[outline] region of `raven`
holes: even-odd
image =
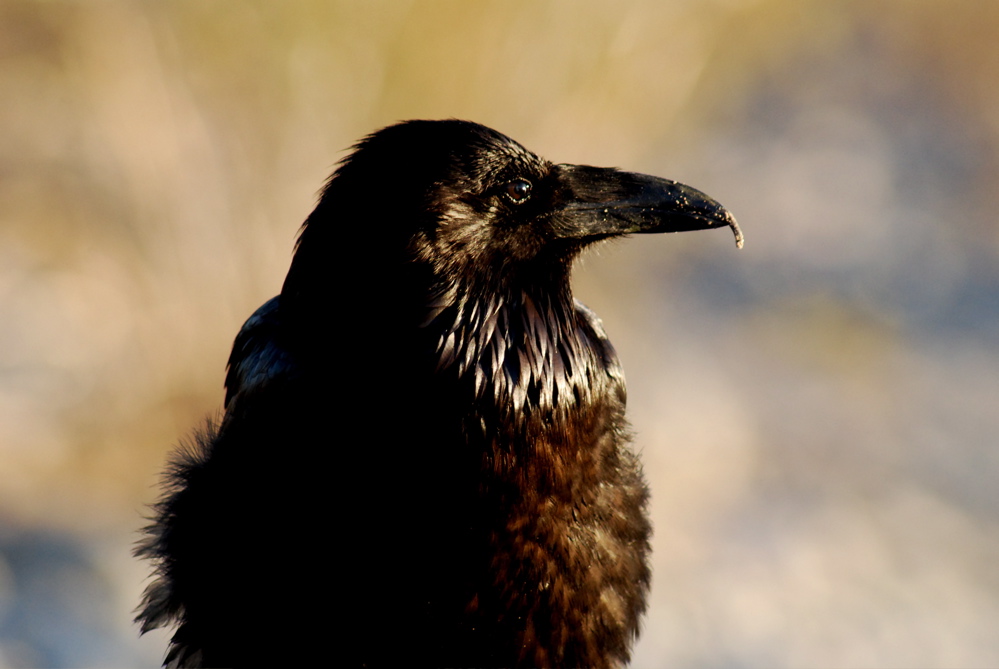
[[[622,235],[728,227],[743,241],[734,217],[706,194],[673,181],[610,169],[548,162],[498,132],[468,121],[406,121],[366,136],[339,165],[303,226],[283,289],[249,318],[236,338],[226,373],[225,413],[175,453],[166,475],[166,491],[136,553],[155,562],[156,574],[136,617],[144,630],[176,624],[165,664],[172,666],[620,667],[628,661],[649,587],[647,491],[625,419],[625,387],[620,365],[598,317],[571,297],[570,268],[581,249],[598,240]]]

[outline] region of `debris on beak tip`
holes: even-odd
[[[732,230],[735,236],[735,242],[738,249],[742,249],[744,245],[744,238],[743,234],[738,225],[734,217],[729,214],[729,226]]]

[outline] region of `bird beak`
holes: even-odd
[[[647,175],[619,171],[615,169],[563,164],[558,166],[560,182],[565,190],[565,204],[552,219],[555,234],[561,238],[592,240],[633,233],[661,233],[729,227],[733,230],[738,248],[743,247],[743,236],[733,215],[715,200],[694,188],[669,180]]]

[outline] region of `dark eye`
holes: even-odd
[[[513,203],[518,204],[525,202],[529,198],[532,187],[531,183],[523,179],[515,179],[504,186],[504,191],[507,196]]]

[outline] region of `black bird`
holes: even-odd
[[[136,553],[155,561],[157,574],[140,607],[142,630],[177,624],[165,664],[176,666],[619,667],[626,663],[646,604],[650,526],[645,512],[648,493],[625,421],[625,386],[617,357],[596,315],[571,298],[571,263],[583,248],[598,240],[628,234],[731,227],[741,247],[742,236],[732,215],[705,194],[676,182],[610,169],[551,163],[497,132],[469,121],[405,121],[363,139],[332,175],[302,230],[282,292],[253,314],[237,336],[228,366],[224,417],[176,453],[166,476],[168,488]]]

